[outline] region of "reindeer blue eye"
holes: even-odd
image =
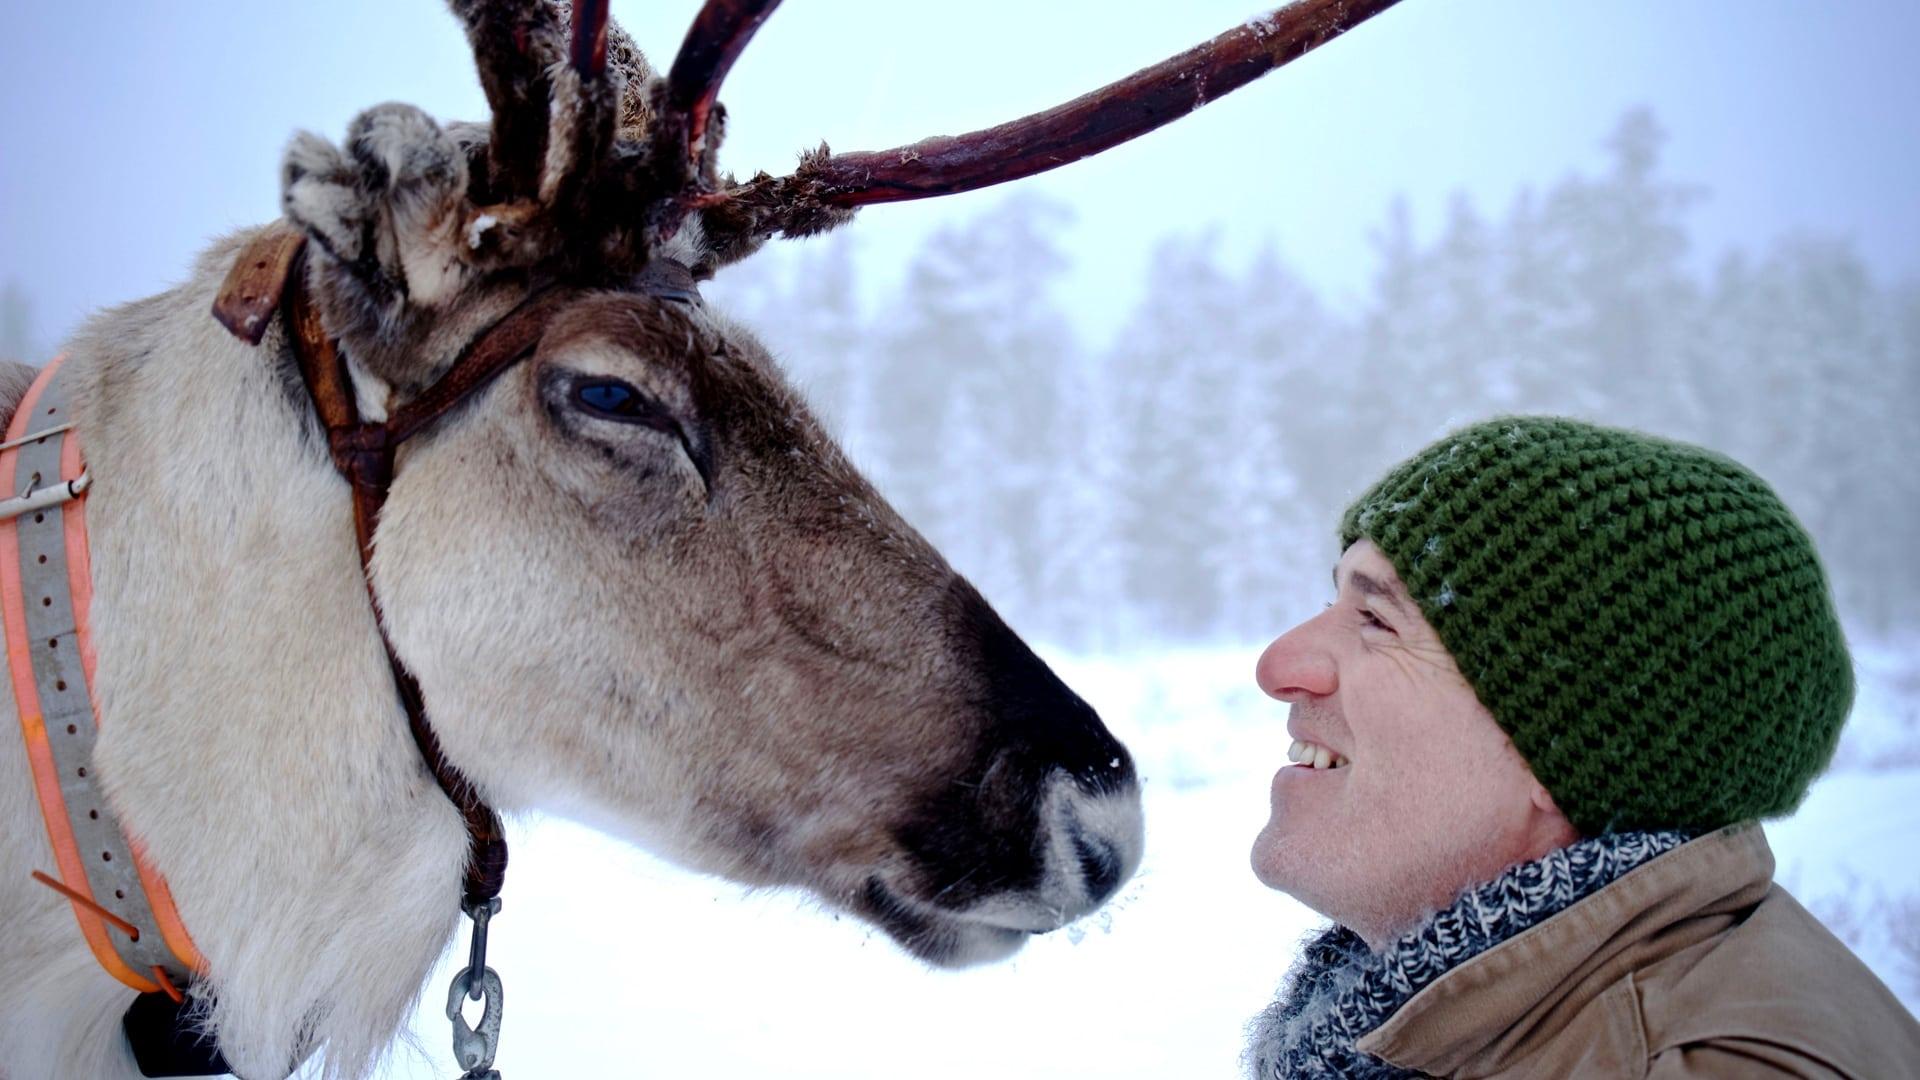
[[[576,389],[575,396],[578,401],[591,410],[617,417],[631,417],[639,411],[641,397],[633,387],[619,381],[604,381],[583,384]]]

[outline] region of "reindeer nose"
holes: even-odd
[[[1124,879],[1123,862],[1114,844],[1105,838],[1081,834],[1074,837],[1074,848],[1079,857],[1080,868],[1085,889],[1090,900],[1097,904],[1110,897]]]
[[[1140,858],[1141,821],[1138,786],[1131,757],[1118,747],[1109,759],[1078,770],[1063,770],[1073,782],[1073,789],[1061,796],[1065,808],[1061,824],[1070,842],[1089,911],[1110,897],[1133,870]]]
[[[960,630],[976,656],[989,745],[996,747],[972,792],[968,813],[1005,841],[997,850],[1010,856],[1003,879],[1017,887],[978,898],[976,911],[992,924],[1030,932],[1046,932],[1086,914],[1113,895],[1141,861],[1144,831],[1139,786],[1131,757],[1087,703],[1074,693],[1010,630],[964,580],[956,579],[952,594]]]
[[[1131,770],[1131,763],[1121,756],[1124,775],[1088,779],[1062,771],[1056,774],[1045,802],[1048,835],[1043,838],[1046,855],[1040,892],[1059,910],[1062,923],[1091,911],[1113,895],[1138,866],[1143,852],[1144,828],[1138,789]]]

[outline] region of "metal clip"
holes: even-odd
[[[466,1070],[459,1080],[500,1080],[500,1073],[491,1067],[496,1053],[503,1006],[503,987],[498,974],[485,965],[489,919],[500,910],[500,901],[497,897],[480,904],[463,904],[463,909],[474,922],[468,966],[454,976],[449,989],[446,1014],[453,1026],[453,1052],[459,1065]],[[482,1017],[477,1029],[469,1027],[462,1012],[463,998],[484,1002]]]
[[[0,500],[0,521],[10,520],[31,512],[41,510],[76,499],[86,492],[91,482],[90,473],[84,472],[71,481],[65,481],[42,487],[35,487],[40,481],[38,473],[18,496]]]

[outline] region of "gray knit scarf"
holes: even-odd
[[[1292,1080],[1296,1078],[1360,1078],[1378,1080],[1419,1076],[1354,1049],[1356,1041],[1379,1026],[1424,987],[1458,965],[1562,911],[1635,868],[1693,838],[1688,832],[1613,832],[1559,849],[1536,861],[1516,865],[1491,882],[1463,893],[1455,902],[1375,955],[1353,931],[1336,925],[1310,938],[1275,1000],[1250,1026],[1252,1040],[1244,1059],[1254,1080]]]

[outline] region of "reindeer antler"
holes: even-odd
[[[1052,109],[959,137],[936,137],[892,150],[828,155],[825,146],[804,155],[795,173],[778,179],[762,174],[743,184],[688,194],[687,203],[701,211],[710,243],[748,251],[770,235],[805,236],[846,221],[853,207],[963,192],[1033,175],[1103,151],[1179,118],[1323,44],[1399,2],[1395,0],[1302,0],[1234,28],[1177,56]],[[701,19],[717,7],[730,6],[726,0],[711,0]],[[691,33],[681,57],[698,44]],[[758,18],[774,5],[765,3]]]
[[[667,76],[666,106],[686,118],[685,144],[689,160],[698,161],[703,155],[709,120],[716,108],[719,87],[735,61],[768,16],[778,6],[779,0],[709,0],[698,14]]]
[[[644,263],[645,253],[632,225],[608,210],[633,203],[621,142],[639,142],[651,126],[652,110],[645,101],[654,76],[643,55],[610,18],[606,0],[451,0],[451,8],[465,26],[493,115],[483,168],[476,168],[463,227],[477,257],[501,264],[557,263],[575,268]]]
[[[605,72],[608,28],[610,23],[608,0],[576,0],[573,6],[573,33],[570,52],[570,61],[575,71],[587,78],[598,78]]]
[[[828,204],[845,207],[922,198],[968,191],[1034,175],[1109,149],[1183,116],[1330,41],[1401,0],[1304,0],[1238,26],[1185,52],[1060,106],[991,128],[956,137],[935,137],[892,150],[839,154],[815,162],[806,170],[808,182],[822,187]]]
[[[649,187],[668,196],[651,203],[647,219],[651,238],[656,244],[673,236],[687,213],[699,206],[699,198],[723,185],[717,172],[717,153],[724,127],[724,110],[717,102],[718,89],[735,61],[780,0],[708,0],[696,17],[665,80],[654,87],[650,100],[654,111],[643,172]]]
[[[1033,175],[1109,148],[1164,125],[1337,37],[1400,0],[1302,0],[1236,27],[1193,49],[1053,109],[967,135],[933,138],[891,150],[830,155],[824,145],[804,155],[794,174],[776,178],[763,173],[742,184],[718,174],[715,161],[725,119],[717,96],[724,77],[779,0],[706,0],[665,79],[657,79],[609,16],[607,0],[451,0],[468,29],[494,116],[484,183],[476,189],[473,237],[498,224],[502,254],[601,264],[609,270],[631,273],[696,214],[703,231],[694,242],[705,270],[743,257],[773,235],[805,236],[843,224],[857,206],[962,192]],[[560,19],[571,14],[571,42],[561,41]]]
[[[452,9],[464,24],[492,115],[485,191],[500,200],[531,194],[536,187],[547,133],[551,92],[547,73],[559,57],[555,12],[548,3],[506,4],[482,0],[451,0]]]

